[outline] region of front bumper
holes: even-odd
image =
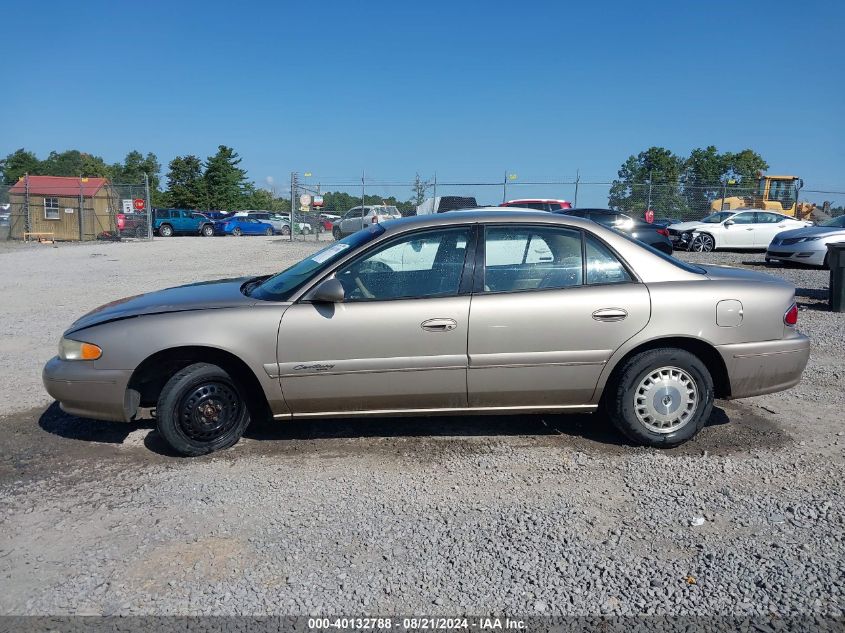
[[[671,244],[674,249],[687,249],[691,240],[692,231],[680,231],[669,229],[669,237]]]
[[[63,411],[76,416],[111,421],[129,421],[135,414],[137,407],[137,392],[126,389],[132,374],[131,370],[98,370],[93,367],[92,361],[64,361],[55,356],[45,366],[42,373],[43,382],[48,394],[59,402]]]
[[[811,243],[798,244],[785,246],[779,245],[770,245],[766,253],[766,258],[779,261],[787,261],[817,266],[823,266],[827,250],[826,246],[820,250]]]
[[[797,334],[793,337],[779,340],[718,346],[717,349],[724,359],[730,381],[731,399],[754,396],[788,389],[799,383],[809,358],[810,350],[809,338],[801,334]]]

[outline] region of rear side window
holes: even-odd
[[[564,288],[581,285],[583,263],[580,231],[564,227],[517,227],[488,227],[485,232],[485,255],[484,288],[485,292],[504,292]]]
[[[627,283],[632,281],[630,274],[611,250],[592,235],[586,234],[586,243],[585,247],[586,259],[586,270],[587,284],[604,284]]]

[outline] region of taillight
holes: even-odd
[[[796,303],[793,303],[784,315],[784,323],[789,326],[796,326],[798,319],[798,308]]]
[[[379,221],[379,219],[377,215],[373,215],[371,220],[373,224],[374,223],[378,223]]]
[[[669,231],[665,228],[657,228],[657,233],[665,237],[669,237]]]

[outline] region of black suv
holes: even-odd
[[[608,209],[582,208],[575,209],[563,209],[554,213],[576,216],[591,220],[604,226],[623,232],[640,241],[655,248],[660,251],[670,256],[673,252],[673,248],[668,231],[665,227],[648,223],[643,220],[634,218],[626,214]]]

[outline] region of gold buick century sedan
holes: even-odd
[[[591,412],[602,411],[631,442],[667,448],[691,439],[707,422],[715,398],[740,398],[786,389],[798,383],[809,357],[809,339],[798,332],[794,286],[781,279],[737,268],[688,265],[596,223],[570,216],[489,208],[380,222],[336,242],[276,275],[193,284],[128,298],[101,307],[77,320],[62,336],[58,356],[49,361],[42,372],[46,389],[69,414],[115,421],[131,421],[142,408],[153,409],[160,434],[179,453],[195,456],[234,445],[252,419],[272,417],[280,421],[318,417]]]

